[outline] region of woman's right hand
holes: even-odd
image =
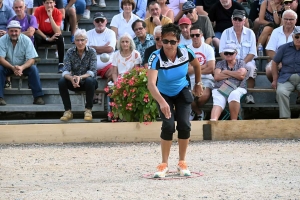
[[[165,118],[170,119],[171,117],[171,113],[170,108],[167,102],[165,101],[163,101],[163,102],[159,104],[161,112],[164,114]]]

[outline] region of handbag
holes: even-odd
[[[224,97],[228,98],[228,97],[233,90],[237,89],[237,86],[233,83],[228,80],[226,80],[221,86],[218,90]]]

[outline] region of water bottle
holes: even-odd
[[[261,43],[259,43],[258,48],[258,55],[259,57],[263,56],[263,47]]]

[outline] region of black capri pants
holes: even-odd
[[[191,109],[191,104],[193,100],[193,96],[190,89],[188,87],[184,87],[178,95],[171,97],[161,93],[162,97],[163,97],[170,107],[171,115],[170,119],[165,118],[164,114],[162,113],[160,109],[159,110],[162,121],[161,133],[160,137],[164,140],[168,140],[169,141],[173,139],[173,134],[175,131],[175,119],[177,122],[176,130],[178,131],[178,139],[189,139],[190,135],[191,128],[191,124],[189,118],[190,113]]]

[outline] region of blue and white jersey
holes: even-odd
[[[177,49],[177,53],[176,58],[174,62],[170,61],[166,56],[162,48],[153,52],[149,58],[148,65],[150,69],[158,70],[158,76],[157,87],[160,92],[166,95],[171,97],[177,95],[185,87],[189,85],[188,68],[189,62],[193,61],[196,57],[193,51],[185,46],[179,45]]]

